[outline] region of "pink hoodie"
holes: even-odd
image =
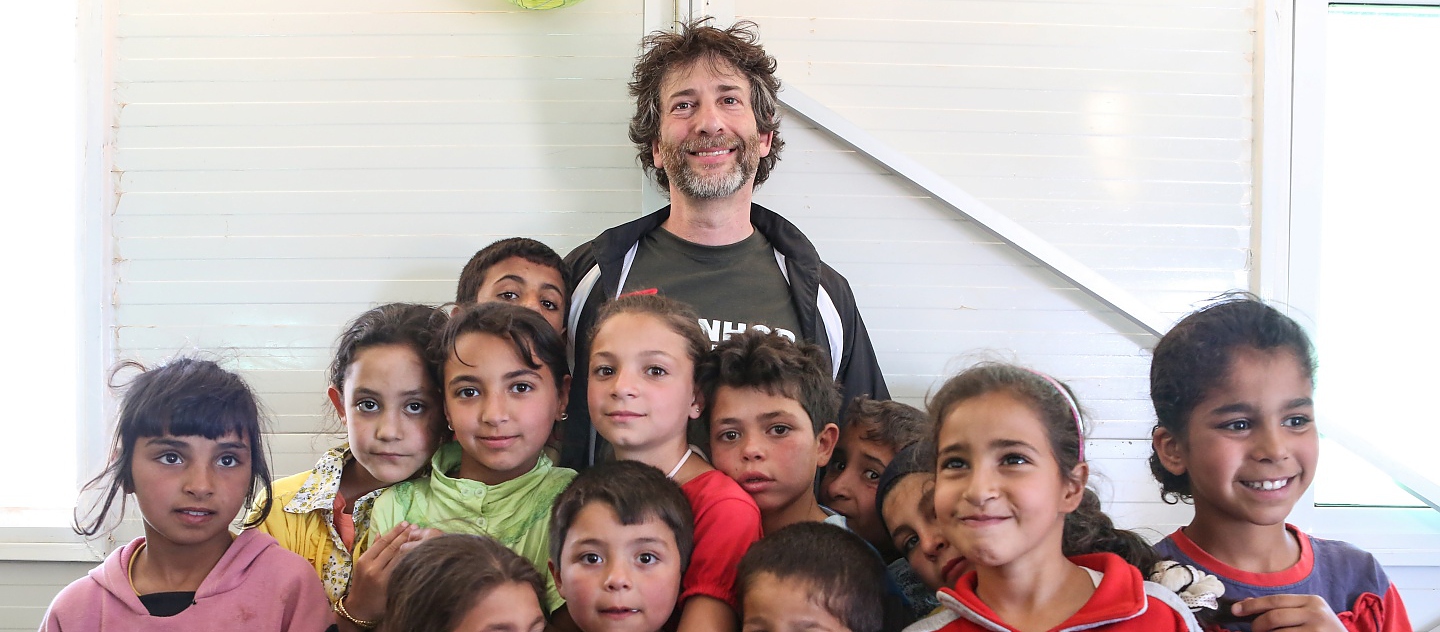
[[[53,601],[40,628],[41,632],[68,630],[142,630],[158,632],[204,630],[322,632],[334,622],[327,596],[312,565],[296,554],[280,547],[274,538],[257,530],[245,530],[236,538],[199,587],[191,606],[172,617],[152,617],[132,589],[127,572],[132,555],[145,539],[141,537],[111,553],[103,563],[62,590]]]

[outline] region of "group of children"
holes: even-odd
[[[1284,521],[1313,478],[1318,440],[1311,399],[1315,358],[1303,330],[1277,311],[1246,296],[1221,301],[1184,318],[1157,345],[1150,377],[1157,417],[1151,466],[1167,500],[1194,502],[1195,520],[1153,547],[1134,533],[1115,529],[1088,485],[1084,411],[1065,383],[1012,364],[983,363],[952,377],[931,395],[927,413],[896,402],[857,399],[844,407],[821,348],[758,331],[736,335],[712,348],[692,310],[655,292],[628,294],[606,304],[590,333],[586,397],[594,430],[614,454],[578,474],[551,461],[560,442],[596,440],[555,435],[571,390],[564,321],[569,280],[561,258],[541,243],[518,237],[487,246],[463,270],[454,310],[407,304],[382,305],[357,317],[339,338],[326,392],[349,441],[323,455],[314,469],[271,483],[254,395],[240,378],[209,361],[182,358],[138,374],[126,393],[117,424],[113,462],[92,484],[104,500],[76,527],[87,536],[102,532],[133,493],[146,533],[56,596],[40,629],[123,629],[616,631],[973,630],[1410,630],[1399,594],[1370,555],[1342,543],[1312,539]],[[229,525],[245,509],[238,536]]]

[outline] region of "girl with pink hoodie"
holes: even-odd
[[[133,494],[143,518],[145,535],[111,553],[101,565],[63,589],[51,604],[40,630],[230,630],[252,632],[276,630],[323,631],[333,623],[328,599],[311,565],[298,555],[280,547],[272,537],[253,529],[233,535],[228,528],[243,506],[272,482],[262,442],[258,408],[253,393],[241,378],[209,361],[181,358],[140,374],[134,381],[121,408],[110,465],[86,487],[103,490],[103,502],[88,520],[77,519],[76,532],[90,537],[106,529],[112,508],[123,515],[126,494]],[[263,520],[270,507],[267,499],[256,522]]]

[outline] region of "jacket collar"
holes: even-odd
[[[1144,614],[1149,604],[1142,577],[1137,569],[1115,554],[1097,553],[1072,557],[1070,561],[1080,566],[1097,571],[1103,575],[1094,593],[1081,609],[1057,627],[1058,631],[1091,629],[1131,619]],[[973,571],[960,579],[954,589],[942,588],[937,596],[942,606],[956,618],[963,618],[985,629],[1000,632],[1012,631],[975,593],[977,577]]]

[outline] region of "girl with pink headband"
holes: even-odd
[[[944,610],[906,629],[912,632],[1035,629],[1142,630],[1155,631],[1199,629],[1190,611],[1175,593],[1143,579],[1141,568],[1147,572],[1160,558],[1137,534],[1115,528],[1088,487],[1089,465],[1084,459],[1084,415],[1070,390],[1060,381],[1027,369],[1003,363],[982,363],[950,379],[932,396],[928,411],[935,423],[937,456],[934,502],[940,529],[974,567],[952,587],[940,589],[938,597]]]

